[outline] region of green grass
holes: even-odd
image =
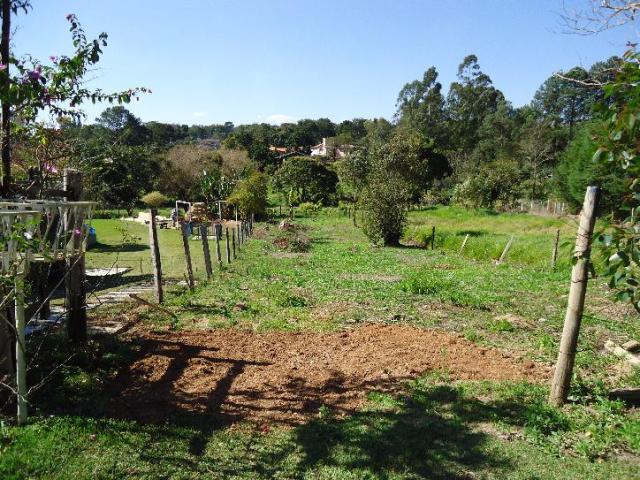
[[[27,427],[9,427],[0,445],[0,478],[310,478],[319,479],[512,478],[517,479],[636,478],[640,446],[639,412],[607,399],[606,393],[611,386],[640,385],[640,373],[618,374],[617,360],[600,352],[604,340],[624,341],[640,337],[640,326],[636,314],[611,303],[602,280],[590,281],[570,404],[559,410],[546,404],[547,386],[522,383],[450,382],[444,372],[409,382],[403,394],[370,393],[364,410],[346,419],[339,419],[325,406],[316,419],[294,429],[243,424],[230,429],[211,429],[206,418],[168,418],[162,424],[148,425],[109,418],[104,409],[110,383],[118,370],[128,367],[132,345],[92,343],[53,375],[34,399],[34,419]],[[407,240],[437,227],[436,249],[373,247],[346,217],[323,213],[313,219],[300,219],[311,242],[307,253],[280,249],[273,241],[282,235],[274,225],[259,225],[252,240],[239,250],[238,261],[215,271],[212,282],[203,282],[193,291],[176,290],[165,302],[177,317],[177,329],[236,326],[255,330],[322,331],[351,327],[363,322],[404,323],[458,332],[482,346],[499,348],[543,363],[555,361],[569,284],[569,246],[563,249],[555,272],[548,266],[554,230],[560,227],[563,239],[573,239],[574,225],[562,220],[524,215],[498,215],[447,208],[411,212]],[[126,223],[128,233],[144,240],[126,240],[126,251],[119,254],[123,221],[95,220],[102,248],[88,253],[88,264],[147,259],[146,227]],[[160,241],[169,278],[182,278],[182,242],[177,231],[161,231]],[[42,348],[38,365],[53,366],[68,358],[64,349]],[[516,241],[505,263],[496,267],[493,261],[512,234]],[[162,327],[176,323],[157,312],[148,311],[143,318]],[[203,279],[201,248],[191,241],[199,278]],[[471,235],[463,256],[457,253],[465,234]],[[123,280],[134,281],[139,273],[132,272]]]

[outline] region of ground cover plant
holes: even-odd
[[[611,302],[604,282],[596,278],[590,284],[571,403],[561,410],[547,405],[549,369],[556,356],[568,288],[569,261],[560,261],[554,271],[549,264],[551,234],[559,227],[570,238],[571,221],[521,215],[498,215],[439,208],[411,213],[402,247],[377,248],[338,210],[324,210],[308,218],[295,218],[296,232],[284,233],[275,222],[257,224],[252,239],[240,248],[239,259],[190,292],[176,287],[165,304],[175,317],[139,305],[102,312],[102,317],[134,320],[130,335],[93,341],[52,375],[33,401],[35,417],[26,428],[5,428],[0,453],[0,475],[4,478],[122,478],[462,478],[635,478],[640,443],[639,412],[607,397],[609,387],[638,384],[638,374],[601,350],[605,339],[621,342],[640,336],[633,310]],[[102,220],[102,250],[94,250],[87,261],[112,260],[120,240],[121,220]],[[494,265],[491,235],[499,235],[496,245],[517,234],[512,253],[502,265]],[[433,224],[443,235],[434,250],[416,247],[416,232],[430,231]],[[463,232],[488,230],[485,246],[475,246],[470,238],[468,251],[457,254]],[[309,240],[304,252],[283,248],[277,238],[304,234]],[[43,366],[59,364],[66,354],[57,350],[58,359],[45,358],[50,349],[42,348],[38,363]],[[177,233],[160,231],[176,237],[174,256],[180,254]],[[515,249],[521,241],[530,255]],[[135,255],[148,256],[148,250],[140,249]]]

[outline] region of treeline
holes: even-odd
[[[392,183],[402,177],[407,202],[456,203],[475,207],[510,208],[520,199],[542,200],[553,196],[578,209],[586,185],[595,183],[604,188],[604,207],[614,211],[623,188],[618,165],[590,162],[597,148],[593,138],[597,133],[597,106],[608,103],[602,85],[610,81],[621,59],[611,58],[587,68],[575,67],[561,74],[552,75],[540,86],[529,105],[515,108],[481,68],[475,55],[469,55],[460,63],[456,80],[444,89],[435,66],[427,69],[422,77],[408,83],[399,91],[393,120],[355,118],[337,124],[326,118],[273,125],[265,123],[235,126],[231,123],[192,126],[154,122],[143,123],[122,106],[106,109],[93,124],[83,125],[63,120],[56,138],[69,146],[66,161],[87,171],[92,195],[106,205],[132,209],[142,194],[156,189],[173,198],[198,199],[227,198],[239,182],[256,172],[269,175],[271,190],[282,194],[281,200],[290,203],[311,202],[336,203],[342,200],[363,202],[372,196],[371,178]],[[326,137],[328,156],[320,162],[306,156]]]

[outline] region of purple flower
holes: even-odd
[[[0,63],[0,71],[6,70],[7,69],[7,65],[2,63]]]
[[[70,21],[75,17],[75,15],[70,13],[70,15],[69,13],[66,17],[66,18],[69,22]]]
[[[28,75],[29,79],[36,81],[40,79],[41,75],[42,67],[38,65],[34,70],[29,71],[27,75]]]
[[[75,229],[73,233],[77,236],[81,236],[82,234],[81,230],[79,229]]]
[[[49,56],[50,61],[54,62],[55,64],[58,60],[58,57],[53,55]]]

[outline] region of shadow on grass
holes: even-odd
[[[113,245],[107,244],[97,243],[90,247],[88,251],[91,253],[123,253],[138,252],[142,251],[149,250],[149,246],[143,244],[133,243],[117,244]]]
[[[152,274],[127,275],[115,274],[113,275],[107,275],[100,277],[86,277],[87,291],[90,292],[97,292],[110,289],[143,283],[148,283],[152,281]]]
[[[296,478],[324,471],[355,472],[368,478],[388,478],[401,471],[408,478],[460,479],[477,478],[467,472],[488,469],[507,471],[513,468],[509,461],[487,446],[489,435],[480,427],[487,422],[497,421],[521,427],[530,414],[531,402],[515,399],[483,401],[467,396],[460,387],[401,377],[364,381],[334,372],[322,386],[310,385],[305,378],[296,378],[294,371],[288,382],[259,389],[239,389],[233,385],[241,374],[259,375],[271,363],[219,356],[217,348],[197,345],[170,333],[159,334],[154,338],[145,338],[103,347],[96,341],[59,371],[31,372],[33,385],[46,376],[48,382],[32,400],[39,414],[99,419],[109,424],[115,418],[122,434],[153,430],[154,443],[182,442],[181,446],[167,455],[165,449],[145,449],[144,461],[153,464],[172,462],[197,470],[199,462],[211,463],[221,435],[232,435],[224,427],[244,421],[263,426],[291,426],[284,440],[271,440],[259,429],[250,435],[265,438],[254,441],[269,443],[255,451],[249,465],[238,465],[237,469],[250,468],[261,478],[272,478],[284,468],[294,469],[289,473]],[[371,401],[363,411],[344,408],[339,399],[355,391],[369,392]],[[68,352],[57,351],[57,358],[40,359],[40,365],[52,367],[59,364]],[[194,389],[191,381],[206,378],[211,387]],[[134,364],[143,359],[161,367],[151,370]],[[122,372],[115,378],[111,375],[115,367]]]

